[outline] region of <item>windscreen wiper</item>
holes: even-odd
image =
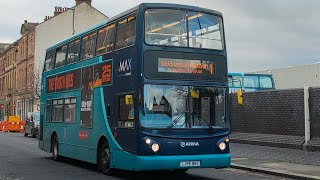
[[[207,121],[201,114],[194,111],[192,114],[196,116],[196,117],[204,122],[205,122],[205,123],[209,128],[212,132],[216,132],[215,131],[210,124],[211,123]]]
[[[171,125],[167,127],[164,131],[166,133],[167,132],[175,126],[181,119],[186,112],[181,113],[177,118],[175,118]]]

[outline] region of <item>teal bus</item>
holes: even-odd
[[[230,166],[231,160],[229,144],[228,92],[227,69],[227,59],[222,14],[216,11],[197,7],[173,4],[143,3],[101,23],[81,33],[73,36],[47,48],[42,77],[41,102],[40,114],[41,118],[39,144],[41,150],[52,153],[54,161],[62,156],[96,164],[104,174],[111,174],[117,169],[136,171],[167,170],[177,172],[185,172],[191,168],[224,168]]]
[[[229,92],[232,93],[237,92],[238,89],[240,89],[244,92],[261,91],[271,90],[275,90],[275,85],[273,77],[271,74],[253,73],[232,72],[231,72],[228,73]]]

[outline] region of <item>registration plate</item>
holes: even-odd
[[[196,167],[200,166],[200,161],[184,161],[180,162],[180,167]]]

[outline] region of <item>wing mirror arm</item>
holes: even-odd
[[[111,105],[109,103],[107,106],[107,118],[110,118],[111,116]]]

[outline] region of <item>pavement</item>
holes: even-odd
[[[285,148],[300,149],[304,149],[310,151],[320,151],[320,137],[312,137],[308,142],[306,146],[304,143],[305,140],[303,136],[280,135],[271,134],[249,133],[236,132],[232,132],[230,135],[231,142],[238,143],[257,145],[264,146],[280,147]]]
[[[310,152],[296,149],[284,148],[262,146],[243,144],[231,143],[232,164],[232,168],[240,169],[245,170],[269,174],[288,178],[297,179],[320,179],[320,152]]]

